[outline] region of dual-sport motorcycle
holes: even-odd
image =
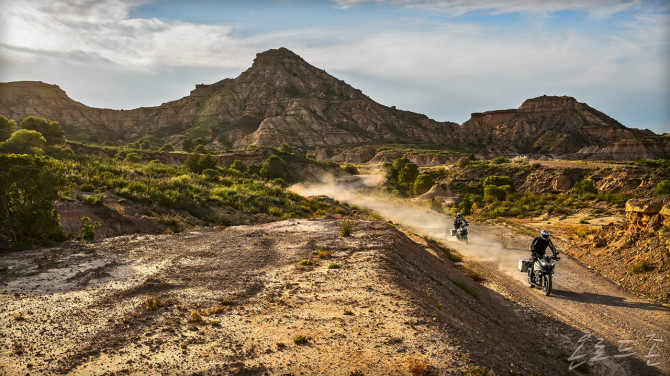
[[[519,262],[518,269],[522,272],[526,272],[528,275],[528,282],[530,287],[534,287],[536,285],[541,288],[545,295],[550,295],[552,288],[552,282],[556,261],[560,260],[559,256],[553,256],[545,255],[544,257],[534,258],[534,260],[520,259]]]
[[[463,241],[467,244],[468,242],[468,230],[467,228],[468,224],[462,224],[457,228],[459,229],[452,229],[451,231],[451,235],[456,237],[458,240]]]

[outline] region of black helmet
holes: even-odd
[[[550,233],[546,230],[542,230],[540,234],[542,238],[547,239],[550,237]]]

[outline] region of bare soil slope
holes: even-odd
[[[17,375],[75,374],[244,374],[345,375],[358,368],[368,375],[403,375],[424,370],[436,375],[481,374],[488,368],[499,374],[565,375],[567,365],[561,355],[571,350],[561,345],[557,333],[573,329],[548,316],[533,313],[534,323],[525,308],[468,279],[436,249],[418,244],[385,222],[358,220],[351,237],[339,237],[338,219],[326,218],[318,220],[293,220],[254,226],[199,229],[175,235],[122,236],[91,244],[69,243],[53,248],[5,254],[0,260],[0,374]],[[314,250],[331,250],[331,257],[313,255]],[[299,265],[300,260],[311,258],[316,265]],[[293,341],[303,335],[305,344]]]

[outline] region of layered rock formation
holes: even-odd
[[[68,138],[92,141],[110,140],[122,144],[150,134],[173,144],[186,137],[201,137],[216,147],[274,146],[284,143],[313,149],[336,145],[367,144],[385,142],[441,145],[466,151],[476,151],[490,156],[501,155],[536,154],[580,158],[617,159],[656,158],[670,155],[670,141],[651,132],[628,128],[606,115],[570,97],[544,96],[526,100],[518,109],[491,111],[475,114],[461,126],[452,122],[438,122],[420,114],[381,105],[346,83],[311,65],[289,50],[282,48],[259,53],[250,68],[234,79],[226,79],[210,85],[197,85],[189,96],[155,107],[121,110],[92,108],[71,99],[58,86],[35,82],[13,82],[0,84],[0,113],[18,121],[25,116],[36,115],[60,122]]]
[[[36,115],[60,122],[68,137],[97,141],[107,139],[127,142],[149,134],[176,139],[186,132],[226,146],[241,147],[250,145],[271,146],[286,143],[298,146],[332,145],[382,141],[439,143],[459,125],[455,123],[434,121],[423,115],[380,105],[346,83],[311,65],[289,50],[281,48],[258,54],[252,66],[235,79],[226,79],[211,85],[198,85],[187,97],[155,107],[130,110],[112,110],[91,108],[70,99],[58,86],[35,82],[14,82],[0,84],[0,113],[17,120],[29,115]]]
[[[654,132],[628,128],[606,115],[571,97],[543,96],[527,100],[517,109],[491,111],[480,113],[473,113],[471,118],[463,124],[460,130],[460,136],[462,140],[480,145],[497,145],[500,154],[526,154],[563,155],[580,152],[582,156],[607,156],[611,159],[618,157],[621,146],[616,150],[614,144],[618,142],[641,144],[643,139],[655,137]],[[665,146],[651,150],[637,148],[641,153],[637,158],[648,157],[655,158],[667,154],[666,149],[670,150],[670,143],[666,143]],[[624,159],[635,153],[632,148],[624,151]]]
[[[654,298],[666,303],[670,302],[670,231],[670,195],[651,198],[629,200],[626,204],[626,224],[611,224],[604,227],[579,247],[574,247],[569,250],[570,254],[581,262],[592,267],[608,278],[629,289]]]

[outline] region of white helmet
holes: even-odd
[[[550,234],[547,230],[542,230],[540,234],[542,238],[547,239],[549,238]]]
[[[461,212],[458,212],[457,214],[457,218],[458,217],[462,216]]]

